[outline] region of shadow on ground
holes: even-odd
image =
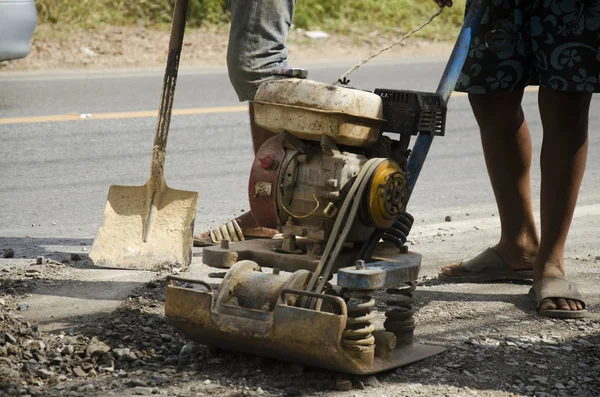
[[[420,306],[425,306],[433,301],[454,302],[471,302],[475,303],[482,302],[501,302],[508,303],[520,310],[527,313],[531,313],[534,308],[532,303],[526,293],[530,287],[524,288],[525,294],[482,293],[435,291],[416,290],[415,297]]]
[[[35,263],[37,257],[43,256],[44,258],[75,267],[84,267],[93,266],[87,255],[94,239],[51,238],[16,237],[0,237],[0,252],[10,248],[14,253],[14,259],[30,259]],[[73,255],[77,255],[80,259],[73,260]]]

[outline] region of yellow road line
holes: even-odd
[[[46,116],[19,117],[9,118],[0,118],[0,125],[13,124],[43,123],[48,122],[60,122],[80,120],[126,119],[131,118],[157,117],[158,112],[155,110],[150,111],[117,112],[109,113],[79,114],[50,115]],[[180,109],[174,109],[172,114],[175,116],[184,115],[215,114],[220,113],[230,113],[245,112],[249,110],[247,105],[239,106],[215,107]],[[453,92],[452,97],[463,97],[468,94],[461,92]],[[533,92],[538,90],[538,87],[526,87],[525,92]]]
[[[152,117],[157,117],[158,111],[155,110],[151,111],[118,112],[108,113],[80,114],[51,115],[47,116],[18,117],[12,118],[0,118],[0,125],[5,124],[19,124],[69,121],[82,120],[122,119]],[[211,114],[222,113],[227,113],[244,112],[248,111],[248,105],[241,106],[219,107],[201,108],[179,109],[174,109],[172,113],[174,116],[183,115]]]

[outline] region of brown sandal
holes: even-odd
[[[585,309],[586,305],[576,286],[572,283],[565,279],[546,277],[535,282],[529,293],[529,297],[534,303],[538,314],[547,317],[573,319],[586,317],[589,311]],[[540,306],[544,299],[550,299],[548,298],[571,300],[580,302],[583,308],[582,310],[574,310],[548,309],[540,310]]]
[[[492,248],[488,248],[480,254],[470,259],[463,262],[445,267],[460,267],[462,274],[458,276],[448,276],[440,272],[437,278],[442,281],[460,283],[483,282],[519,280],[531,280],[533,277],[533,270],[513,270],[500,255]]]
[[[244,233],[237,220],[233,219],[214,228],[200,235],[194,235],[193,239],[195,247],[202,247],[211,246],[220,243],[221,240],[227,240],[231,242],[236,242],[243,241],[247,239],[266,238],[272,238],[278,233],[277,230],[261,227],[260,226],[249,229]]]
[[[244,235],[237,221],[233,219],[216,227],[201,235],[193,235],[193,245],[196,247],[200,247],[211,246],[218,243],[222,240],[228,240],[231,242],[235,242],[244,241],[245,239]]]

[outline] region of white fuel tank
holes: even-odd
[[[319,141],[322,135],[328,135],[336,144],[358,147],[368,147],[376,142],[383,122],[382,115],[383,109],[382,100],[378,95],[360,90],[336,86],[311,80],[292,78],[269,80],[260,86],[254,100],[254,115],[256,124],[274,133],[278,133],[284,130],[289,132],[301,139]]]

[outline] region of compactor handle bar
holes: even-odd
[[[446,103],[448,103],[469,51],[471,43],[479,25],[483,15],[487,8],[488,0],[473,0],[465,18],[460,32],[437,89],[436,93],[441,95]],[[409,195],[409,199],[412,193],[434,138],[434,135],[420,133],[414,143],[408,163],[408,169],[409,177],[408,181]]]

